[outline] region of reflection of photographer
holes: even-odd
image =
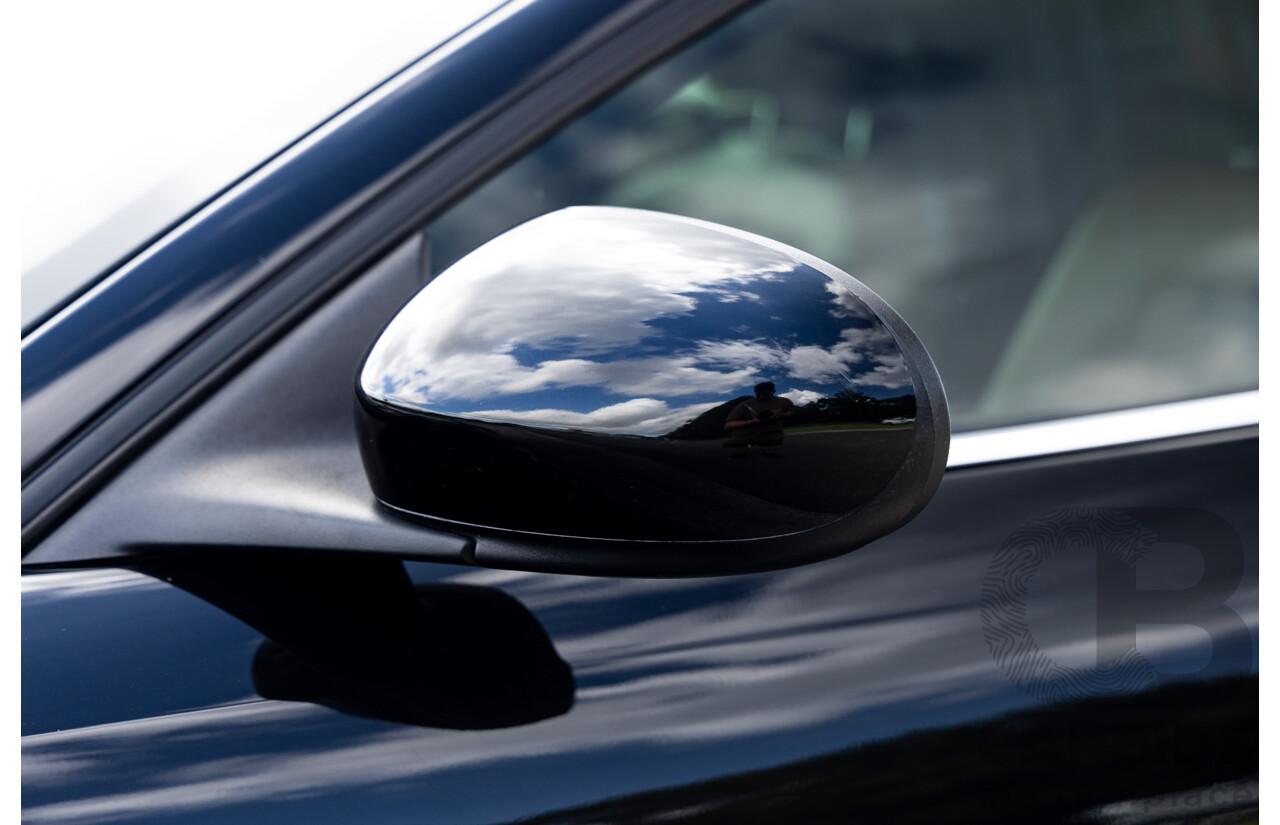
[[[783,421],[795,414],[795,404],[789,399],[775,395],[775,385],[771,382],[763,382],[754,388],[755,398],[740,403],[730,414],[724,426],[730,431],[730,437],[725,442],[725,446],[733,449],[732,458],[747,458],[749,446],[758,447],[763,455],[773,458],[780,458],[775,449],[783,442]]]

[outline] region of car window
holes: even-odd
[[[948,391],[954,429],[966,430],[1254,389],[1257,385],[1257,8],[1250,2],[1125,3],[1048,0],[1031,4],[944,0],[774,0],[756,8],[641,77],[462,201],[429,228],[436,271],[492,236],[537,214],[573,204],[606,204],[661,210],[723,223],[789,243],[845,269],[881,294],[913,325],[933,355]]]
[[[271,155],[500,4],[501,0],[460,0],[439,7],[408,0],[370,0],[355,13],[278,2],[265,4],[242,0],[219,4],[216,15],[206,7],[149,0],[127,0],[110,4],[77,4],[73,14],[59,4],[26,4],[15,10],[21,30],[17,106],[23,127],[15,132],[20,151],[16,190],[21,211],[22,325],[32,324],[94,278]]]

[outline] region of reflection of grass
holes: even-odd
[[[889,430],[908,429],[914,427],[913,423],[895,424],[884,424],[872,422],[856,422],[852,423],[841,423],[811,424],[792,426],[783,425],[786,433],[818,432],[823,431],[850,430]]]

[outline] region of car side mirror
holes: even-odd
[[[949,422],[943,387],[926,349],[902,318],[871,290],[841,270],[781,243],[711,223],[628,208],[576,207],[542,216],[499,236],[466,256],[425,286],[392,320],[367,355],[357,381],[359,439],[365,468],[377,500],[403,517],[474,538],[473,562],[489,567],[605,575],[711,575],[788,567],[845,553],[901,527],[923,508],[939,485],[949,449]]]

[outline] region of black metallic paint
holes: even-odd
[[[24,733],[26,754],[24,799],[31,821],[347,821],[507,822],[544,814],[548,821],[629,821],[662,816],[692,822],[730,821],[751,811],[767,822],[872,815],[903,821],[1062,821],[1086,808],[1233,781],[1225,792],[1242,812],[1257,804],[1248,782],[1256,764],[1256,432],[1246,431],[951,472],[931,505],[908,527],[854,554],[792,570],[722,579],[653,581],[505,573],[413,564],[414,580],[496,587],[530,608],[576,676],[578,697],[568,714],[529,725],[485,732],[452,732],[360,719],[313,705],[255,699],[249,680],[257,644],[241,625],[197,599],[111,571],[47,574],[25,596]],[[1187,627],[1159,660],[1161,680],[1143,693],[1041,705],[1012,684],[992,659],[983,639],[978,605],[984,573],[1003,539],[1028,519],[1066,504],[1196,507],[1226,518],[1249,552],[1229,605],[1246,620],[1250,635],[1216,639],[1214,672],[1200,672],[1207,659],[1203,635]],[[1061,583],[1041,626],[1060,634],[1071,630],[1091,592]],[[129,662],[102,654],[121,633],[151,637],[147,656]],[[84,661],[96,661],[94,708],[74,701]],[[118,623],[132,613],[137,631]]]

